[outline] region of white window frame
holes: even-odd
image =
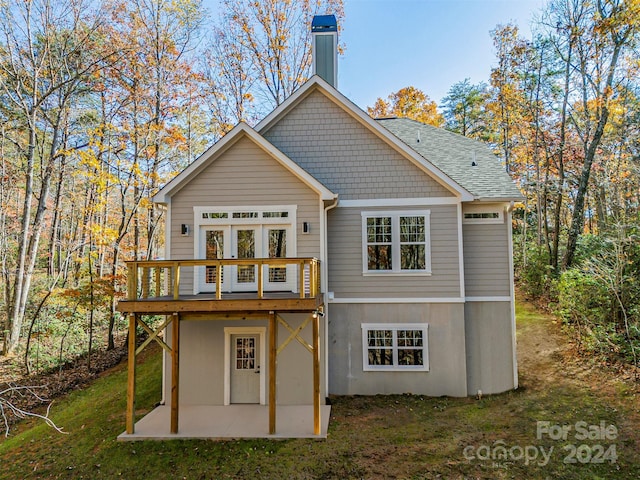
[[[504,209],[502,206],[494,205],[489,206],[481,205],[471,205],[463,207],[463,224],[504,224]],[[496,218],[472,218],[476,215],[494,215]]]
[[[431,275],[431,252],[430,229],[430,210],[394,210],[390,211],[361,211],[362,223],[362,261],[363,275],[367,276],[384,275],[392,275],[427,276]],[[400,249],[401,244],[400,239],[400,217],[417,217],[422,216],[425,220],[425,269],[421,270],[403,270],[400,268],[401,264]],[[392,226],[392,240],[391,244],[392,250],[392,270],[368,270],[368,247],[367,220],[370,218],[379,218],[381,217],[391,217]]]
[[[418,371],[422,372],[429,371],[429,353],[428,330],[428,324],[424,323],[404,323],[400,324],[378,323],[361,323],[362,333],[363,363],[363,371]],[[423,341],[422,349],[423,351],[423,365],[398,365],[398,351],[397,330],[413,330],[422,331]],[[369,357],[368,332],[372,330],[391,330],[393,333],[393,342],[392,346],[393,354],[393,365],[369,365]]]

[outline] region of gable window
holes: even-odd
[[[504,223],[504,209],[500,206],[487,206],[475,205],[473,206],[469,206],[465,209],[463,217],[463,223],[468,224],[500,224]]]
[[[418,212],[362,212],[363,224],[363,270],[365,274],[378,273],[429,274],[431,269],[429,237],[430,223],[430,211],[420,211]]]
[[[395,371],[409,370],[428,371],[428,324],[362,324],[363,352],[363,371],[370,371],[388,370]]]

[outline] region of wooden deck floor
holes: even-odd
[[[180,295],[177,300],[170,296],[155,297],[132,300],[122,300],[118,303],[117,310],[124,313],[153,314],[229,312],[267,312],[271,311],[290,312],[309,312],[315,310],[324,303],[324,294],[319,294],[314,297],[300,298],[299,294],[294,292],[264,292],[263,297],[259,298],[257,292],[238,292],[234,293],[223,293],[221,299],[216,299],[215,293],[208,293],[193,295]]]

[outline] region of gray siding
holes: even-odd
[[[313,91],[275,125],[262,135],[332,191],[340,194],[340,199],[399,198],[424,197],[451,197],[451,193],[404,157],[319,91]]]
[[[509,260],[508,236],[511,235],[510,226],[506,222],[502,224],[463,224],[465,291],[466,296],[509,296],[511,292],[511,283]]]
[[[194,231],[188,238],[180,235],[180,224],[194,225],[194,206],[232,206],[297,205],[297,257],[318,257],[320,253],[320,203],[318,194],[312,190],[252,141],[245,136],[202,171],[171,198],[171,246],[170,255],[172,259],[194,259]],[[182,293],[193,293],[193,276],[192,269],[185,269],[181,274]],[[311,223],[311,233],[302,235],[302,225],[305,221]]]
[[[248,327],[253,326],[266,327],[265,345],[268,350],[268,319],[263,320],[235,322],[215,320],[182,320],[180,335],[180,378],[179,392],[181,405],[224,405],[224,327]],[[300,343],[294,340],[278,355],[277,366],[277,405],[311,405],[313,401],[313,391],[312,356]],[[320,324],[321,359],[320,363],[321,393],[322,403],[326,395],[325,389],[324,328],[322,320]],[[170,405],[171,363],[170,355],[165,352],[165,402]],[[302,314],[283,314],[282,316],[294,329],[307,318]],[[265,377],[265,401],[268,405],[268,351],[265,351],[266,364],[260,366],[261,372]],[[289,331],[279,324],[278,335],[278,345],[282,344],[289,336]],[[312,344],[311,325],[310,322],[300,334],[308,343]],[[167,341],[170,342],[171,333],[169,328]]]
[[[430,230],[432,274],[428,276],[390,275],[363,276],[363,247],[361,211],[390,210],[398,210],[405,211],[410,209],[378,208],[336,208],[329,211],[328,232],[329,291],[333,291],[336,298],[429,297],[461,297],[460,286],[457,210],[455,205],[424,206],[418,210],[430,210]]]
[[[343,305],[331,304],[329,310],[329,331],[328,342],[330,363],[329,368],[329,394],[352,395],[394,394],[409,393],[436,396],[446,395],[459,397],[467,395],[464,320],[464,304],[359,304]],[[405,372],[363,371],[362,323],[428,323],[428,342],[429,372]]]
[[[467,354],[468,395],[476,395],[480,389],[484,394],[499,393],[517,387],[514,383],[514,354],[512,312],[511,302],[466,302],[465,307],[465,330]]]

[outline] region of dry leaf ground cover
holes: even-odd
[[[121,364],[83,390],[75,391],[55,401],[52,417],[70,433],[63,436],[36,422],[21,422],[9,438],[0,442],[0,479],[84,478],[171,479],[435,479],[640,479],[640,408],[638,383],[622,374],[577,356],[553,317],[541,314],[528,304],[521,304],[518,309],[518,338],[521,387],[516,391],[480,398],[431,398],[412,395],[332,398],[332,417],[327,441],[297,440],[186,441],[119,443],[114,439],[124,428],[126,372]],[[153,352],[140,364],[138,406],[141,414],[151,409],[160,396],[160,356]]]

